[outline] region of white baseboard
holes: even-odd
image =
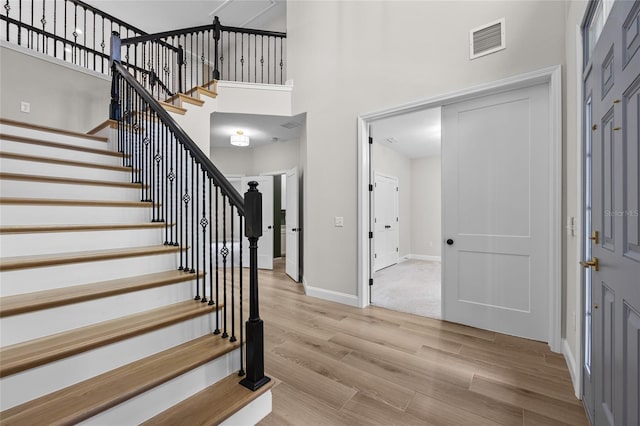
[[[441,262],[441,256],[422,255],[416,254],[409,254],[404,256],[405,259],[432,261]]]
[[[325,289],[320,288],[311,286],[307,283],[306,279],[303,279],[303,284],[305,292],[307,296],[315,297],[321,299],[356,307],[361,307],[357,296]]]
[[[565,358],[571,378],[574,389],[574,393],[577,399],[581,400],[581,382],[580,367],[576,361],[567,340],[562,338],[562,352]]]

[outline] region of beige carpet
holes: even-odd
[[[434,318],[441,318],[441,262],[414,260],[408,260],[378,271],[374,275],[374,283],[371,293],[372,304],[378,306],[398,311]]]

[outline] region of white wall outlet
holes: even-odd
[[[343,227],[344,225],[344,219],[345,218],[336,216],[335,219],[335,227]]]
[[[20,107],[20,111],[24,113],[30,113],[30,103],[28,102],[22,101]]]

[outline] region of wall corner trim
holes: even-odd
[[[574,394],[578,400],[581,400],[581,381],[580,366],[576,363],[576,359],[572,352],[569,344],[567,340],[563,338],[562,341],[562,353],[567,363],[568,368],[571,378],[574,390]]]

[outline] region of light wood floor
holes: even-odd
[[[304,296],[301,285],[293,282],[284,274],[282,263],[277,261],[275,270],[260,272],[260,312],[265,324],[265,370],[276,382],[273,392],[273,412],[259,424],[264,425],[516,425],[588,425],[581,403],[574,396],[567,367],[561,355],[550,352],[546,344],[445,322],[374,307],[359,309]]]

